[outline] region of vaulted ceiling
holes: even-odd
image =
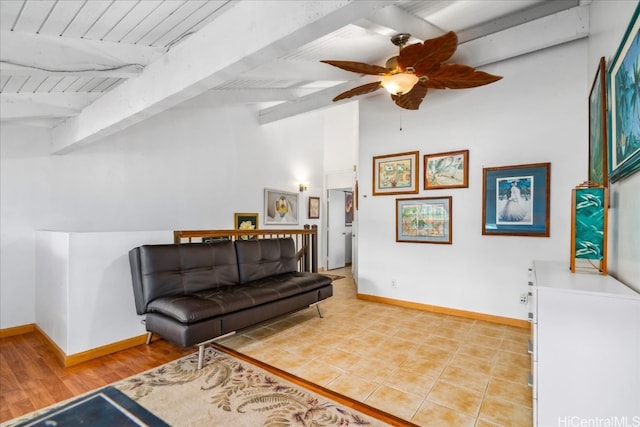
[[[460,46],[451,61],[478,67],[588,36],[588,0],[474,0],[274,1],[132,0],[1,0],[0,7],[0,116],[2,124],[13,122],[51,128],[52,152],[66,152],[115,132],[175,106],[194,107],[233,103],[256,104],[261,124],[330,105],[335,95],[355,86],[376,80],[376,76],[361,76],[321,63],[320,59],[349,60],[381,65],[398,51],[389,38],[400,32],[412,33],[411,43],[435,37],[453,29],[458,35]],[[366,96],[389,96],[380,91]]]

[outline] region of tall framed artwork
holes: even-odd
[[[318,219],[320,215],[320,198],[318,197],[309,197],[308,202],[308,218],[311,219]]]
[[[607,139],[607,94],[606,79],[605,58],[601,57],[591,89],[589,97],[589,167],[588,180],[599,185],[608,186],[608,160],[607,152],[608,148]]]
[[[607,260],[608,204],[607,187],[587,182],[575,187],[572,191],[571,244],[570,263],[570,270],[574,273],[578,271],[585,272],[592,272],[607,275]]]
[[[373,157],[373,196],[383,195],[406,194],[414,194],[419,192],[418,160],[419,152],[416,151],[378,156]]]
[[[264,223],[274,225],[291,225],[298,224],[298,193],[271,189],[264,189]]]
[[[640,4],[638,4],[620,45],[609,66],[608,76],[610,93],[609,100],[610,105],[609,122],[609,157],[610,171],[609,178],[612,183],[636,173],[640,167],[640,103],[640,85],[638,71],[640,67]]]
[[[483,168],[483,203],[482,210],[483,222],[482,235],[515,235],[539,237],[549,237],[550,189],[550,163],[539,163],[512,166]]]

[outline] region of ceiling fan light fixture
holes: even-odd
[[[396,73],[383,77],[383,78],[380,84],[390,93],[394,95],[402,95],[409,92],[415,85],[420,79],[414,74],[410,73]]]

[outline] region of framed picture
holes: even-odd
[[[588,181],[605,186],[608,184],[607,137],[607,108],[605,58],[601,56],[598,68],[591,89],[589,97],[589,170]]]
[[[396,199],[396,241],[399,242],[452,244],[452,196],[446,197],[415,198],[403,199]]]
[[[424,190],[432,189],[453,188],[468,188],[468,162],[469,150],[457,151],[424,155]]]
[[[234,213],[234,228],[241,230],[249,230],[258,229],[259,219],[259,213]]]
[[[373,157],[373,196],[382,195],[405,194],[412,194],[418,193],[418,161],[419,151],[414,151]]]
[[[571,222],[571,243],[570,270],[575,273],[577,269],[591,272],[598,272],[607,275],[607,239],[608,229],[607,225],[608,217],[608,196],[606,187],[587,182],[577,186],[572,190],[571,205],[572,209]]]
[[[264,216],[265,214],[264,224],[281,225],[291,225],[298,224],[298,200],[299,194],[294,192],[287,192],[279,190],[265,189],[264,192]]]
[[[353,192],[349,191],[345,191],[345,226],[351,226],[354,218],[354,203]]]
[[[609,65],[609,84],[610,94],[609,101],[610,105],[609,128],[609,155],[610,171],[609,178],[612,183],[631,175],[640,170],[640,121],[638,120],[639,108],[637,73],[640,68],[640,5],[638,5],[616,54]]]
[[[540,163],[514,166],[483,168],[483,205],[482,209],[483,221],[482,235],[515,235],[549,237],[550,187],[550,163]]]
[[[311,219],[318,219],[320,214],[320,198],[318,197],[309,197],[308,202],[308,218]]]

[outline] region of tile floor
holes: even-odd
[[[219,343],[313,382],[422,426],[475,426],[479,427],[502,426],[532,426],[532,395],[527,383],[530,360],[527,350],[528,330],[504,325],[399,307],[357,299],[355,286],[349,268],[329,272],[348,276],[334,282],[334,296],[321,304],[324,318],[319,318],[315,309],[310,309],[264,324],[223,340]]]

